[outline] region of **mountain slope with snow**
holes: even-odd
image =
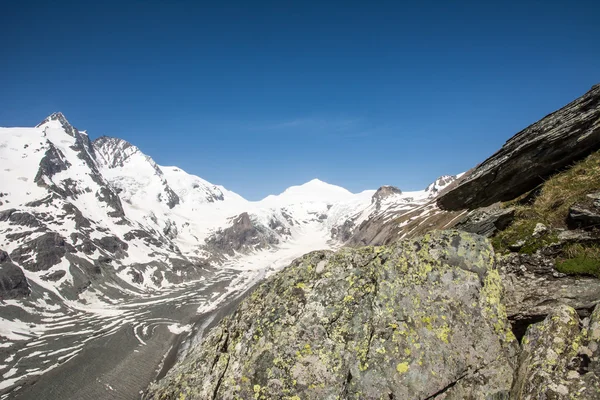
[[[298,241],[302,235],[328,238],[320,243],[321,247],[336,247],[348,240],[356,229],[367,220],[384,214],[399,215],[429,200],[456,178],[449,176],[441,177],[424,191],[403,193],[390,187],[354,194],[343,188],[315,179],[302,185],[292,186],[279,195],[268,196],[261,201],[251,202],[234,193],[175,167],[161,166],[135,146],[121,139],[103,136],[91,142],[86,132],[74,128],[61,113],[54,113],[35,128],[0,128],[0,159],[4,168],[0,172],[4,189],[0,198],[0,228],[4,236],[0,246],[11,255],[12,261],[25,270],[28,278],[37,279],[61,294],[79,298],[86,291],[99,290],[108,278],[115,287],[140,290],[155,289],[202,276],[207,265],[214,267],[232,257],[242,257],[248,253],[276,248],[288,241]],[[50,261],[38,260],[45,253],[51,253]]]
[[[44,370],[32,369],[28,363],[10,357],[0,363],[0,395],[30,376],[36,376],[60,365],[65,357],[53,350],[59,345],[44,339],[47,332],[60,330],[62,335],[78,337],[80,344],[66,354],[74,358],[92,338],[88,333],[98,330],[111,334],[139,319],[144,319],[145,311],[134,317],[129,307],[144,303],[148,310],[172,297],[198,298],[198,314],[213,309],[229,297],[288,264],[292,260],[310,251],[377,242],[377,228],[402,225],[394,222],[403,217],[418,225],[421,216],[438,213],[433,198],[456,177],[442,177],[424,191],[406,192],[388,186],[355,194],[317,179],[254,202],[173,166],[161,166],[134,145],[121,139],[103,136],[92,142],[86,132],[74,128],[62,114],[54,113],[34,128],[0,128],[0,302],[0,346],[34,363],[38,356],[54,363]],[[210,296],[187,294],[188,287],[193,291],[216,290]],[[137,321],[133,332],[142,344],[147,327],[138,334]],[[44,352],[28,345],[43,346]]]

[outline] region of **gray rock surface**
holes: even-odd
[[[506,292],[504,299],[508,317],[515,326],[517,330],[524,329],[530,322],[542,320],[560,305],[566,305],[575,309],[583,315],[600,302],[600,280],[594,277],[566,275],[558,272],[554,267],[554,258],[540,254],[530,255],[513,253],[508,255],[498,257],[497,262]],[[524,332],[516,332],[518,337]]]
[[[146,394],[146,399],[355,399],[507,398],[512,384],[517,348],[501,302],[502,288],[492,249],[484,238],[456,231],[432,233],[420,239],[400,242],[393,246],[310,253],[262,284],[242,302],[237,311],[214,328],[188,356]]]
[[[559,306],[542,322],[530,326],[522,342],[522,352],[519,358],[519,367],[515,374],[515,381],[510,398],[516,400],[543,399],[553,400],[570,399],[600,399],[600,307],[596,307],[590,319],[582,322],[574,309],[567,306]]]
[[[402,194],[402,192],[399,188],[392,186],[382,186],[375,192],[371,199],[371,203],[376,205],[376,209],[379,210],[381,206],[381,202],[385,199],[391,196],[398,195]]]
[[[447,210],[473,209],[490,205],[496,202],[511,200],[534,188],[551,175],[592,153],[600,148],[600,85],[595,85],[590,91],[574,101],[513,136],[500,150],[482,163],[466,178],[458,186],[439,197],[437,201],[440,207]]]
[[[567,221],[568,226],[572,229],[580,228],[583,229],[595,229],[600,230],[600,193],[595,193],[587,196],[586,201],[573,205],[569,210]]]
[[[455,225],[454,228],[467,232],[479,234],[486,237],[490,237],[497,232],[502,230],[509,226],[514,219],[515,212],[515,208],[502,208],[498,205],[491,205],[493,206],[477,209],[472,211],[462,220]]]
[[[47,270],[60,262],[67,252],[74,252],[75,248],[67,242],[60,234],[52,232],[53,233],[45,233],[25,243],[16,249],[11,254],[11,258],[26,269],[32,271],[38,271]]]

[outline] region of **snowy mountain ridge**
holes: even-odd
[[[270,254],[285,243],[299,243],[306,234],[312,238],[310,247],[297,247],[298,256],[309,250],[340,247],[363,222],[376,215],[401,212],[428,201],[456,178],[449,176],[441,177],[424,191],[404,193],[392,186],[354,194],[343,188],[315,179],[304,184],[290,187],[278,195],[271,195],[259,201],[249,201],[235,193],[175,167],[160,166],[133,144],[121,139],[103,136],[91,141],[85,131],[80,131],[71,125],[63,114],[55,112],[34,128],[0,128],[0,159],[4,167],[0,172],[3,188],[0,199],[0,248],[10,254],[12,262],[22,268],[27,280],[36,281],[50,290],[76,300],[86,291],[101,293],[115,292],[104,287],[108,283],[122,291],[158,289],[203,276],[207,271],[254,252]],[[40,254],[54,254],[47,262],[39,262]],[[28,222],[24,224],[17,216],[26,214]]]
[[[249,201],[233,192],[172,166],[161,166],[134,145],[122,139],[103,136],[91,141],[87,133],[72,126],[61,113],[54,113],[34,128],[0,128],[0,328],[0,347],[13,354],[0,363],[0,399],[21,387],[22,383],[48,372],[86,350],[86,343],[116,334],[132,337],[143,347],[153,336],[157,326],[167,324],[172,335],[190,331],[189,322],[238,296],[256,282],[286,266],[294,259],[310,251],[368,243],[391,225],[400,227],[399,217],[420,225],[420,218],[438,212],[433,199],[454,177],[444,177],[425,191],[408,192],[389,186],[354,194],[343,188],[315,179],[258,201]]]

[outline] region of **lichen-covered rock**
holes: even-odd
[[[534,399],[538,400],[563,399],[600,399],[600,309],[598,305],[588,321],[581,322],[574,308],[562,305],[558,307],[542,322],[530,326],[522,342],[522,352],[519,358],[519,367],[515,374],[515,381],[511,394],[511,399],[520,400]]]
[[[242,303],[234,314],[226,318],[162,380],[151,387],[145,397],[149,399],[347,399],[507,398],[512,384],[518,346],[510,328],[501,300],[502,288],[492,248],[483,237],[456,231],[430,233],[420,239],[400,242],[392,246],[342,250],[338,252],[313,252],[295,261],[291,266],[264,282]]]
[[[512,253],[504,256],[497,257],[497,265],[502,279],[506,294],[504,302],[509,320],[516,325],[522,325],[523,329],[532,321],[538,322],[542,320],[561,304],[567,305],[574,308],[581,313],[593,308],[596,304],[600,303],[600,280],[590,276],[567,275],[558,272],[554,267],[555,262],[552,256],[537,254],[532,255]]]

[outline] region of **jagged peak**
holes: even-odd
[[[54,112],[47,117],[40,123],[35,127],[39,127],[51,121],[58,121],[62,124],[70,125],[70,124],[62,112]]]
[[[76,129],[71,125],[62,112],[54,112],[37,125],[36,124],[36,128],[42,127],[44,125],[52,121],[58,121],[61,125],[67,134],[71,136],[75,136]]]

